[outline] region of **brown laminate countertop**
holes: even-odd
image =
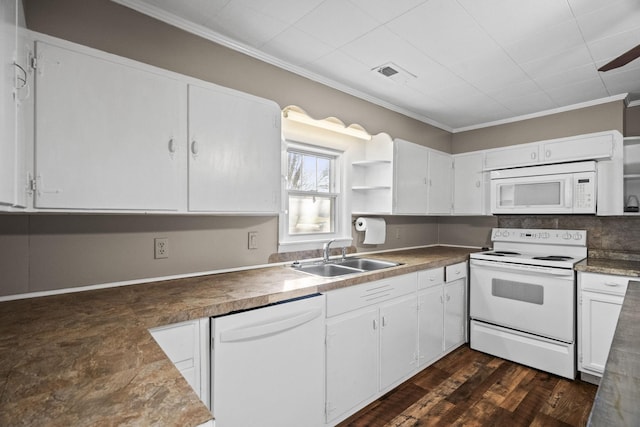
[[[575,265],[575,271],[625,276],[636,277],[640,277],[640,261],[625,259],[603,258],[597,258],[589,257]]]
[[[300,296],[342,288],[411,272],[448,265],[467,260],[473,249],[438,246],[390,252],[366,256],[404,263],[393,268],[339,278],[320,278],[280,266],[142,284],[5,302],[0,302],[0,425],[76,426],[81,425],[169,425],[194,426],[207,422],[212,415],[152,338],[147,329],[177,322],[225,314],[237,310],[257,307]]]
[[[630,281],[627,290],[607,360],[604,373],[597,392],[588,424],[590,426],[640,426],[640,309],[640,281]]]

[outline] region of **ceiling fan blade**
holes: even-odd
[[[638,45],[603,66],[598,69],[598,71],[607,71],[613,69],[618,68],[640,57],[640,45]]]

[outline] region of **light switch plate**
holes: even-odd
[[[252,231],[248,233],[248,249],[258,249],[258,232],[256,231]]]

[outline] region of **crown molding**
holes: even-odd
[[[511,123],[579,109],[625,99],[628,107],[640,106],[640,99],[629,102],[627,93],[542,111],[479,124],[456,128],[443,124],[432,119],[365,93],[343,84],[277,58],[245,44],[239,42],[201,25],[196,24],[140,0],[111,0],[111,1],[142,13],[163,22],[251,57],[350,95],[427,124],[451,133],[458,133]]]
[[[196,24],[153,6],[138,0],[110,0],[113,2],[124,6],[183,30],[231,49],[298,75],[366,101],[430,125],[448,132],[453,132],[453,128],[421,115],[360,91],[348,86],[277,58],[225,36],[201,25]]]
[[[629,94],[625,93],[595,100],[579,103],[557,108],[519,116],[486,123],[453,129],[451,133],[458,133],[511,123],[545,116],[584,108],[607,103],[626,99]]]

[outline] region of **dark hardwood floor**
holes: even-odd
[[[341,423],[340,427],[365,427],[384,426],[388,427],[431,426],[542,426],[546,427],[563,426],[585,426],[594,400],[597,387],[579,380],[572,381],[472,350],[464,345]]]

